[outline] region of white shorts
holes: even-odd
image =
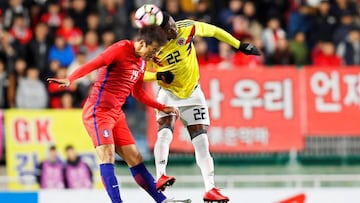
[[[198,84],[189,98],[183,99],[179,98],[169,91],[162,88],[158,92],[157,97],[157,101],[164,104],[168,106],[173,106],[178,108],[180,112],[180,116],[182,123],[186,126],[200,124],[206,125],[210,125],[210,122],[208,108],[205,97],[201,89],[200,84]],[[156,111],[156,118],[157,120],[163,117],[170,115],[176,115],[174,114],[167,114],[160,111]]]

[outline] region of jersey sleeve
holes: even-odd
[[[231,34],[220,28],[210,24],[197,21],[194,21],[195,26],[196,30],[195,32],[195,36],[208,37],[213,37],[219,40],[227,43],[235,48],[239,48],[241,42],[231,35]]]
[[[146,69],[143,80],[146,82],[155,81],[156,79],[156,72],[153,72],[152,70],[153,66],[153,62],[152,61],[148,61],[146,67]]]
[[[126,53],[126,46],[124,46],[125,42],[119,42],[112,45],[105,50],[99,55],[95,58],[89,62],[81,66],[72,73],[68,78],[71,82],[86,75],[91,72],[103,66],[109,65],[117,61],[121,60],[122,53]]]
[[[143,88],[143,79],[144,75],[142,75],[135,84],[133,89],[132,93],[135,98],[141,102],[146,105],[157,109],[161,111],[164,110],[165,106],[164,104],[161,104],[156,101],[149,96]]]
[[[155,81],[156,79],[156,72],[146,71],[145,72],[143,79],[145,82]]]
[[[98,56],[92,60],[76,69],[68,78],[71,84],[74,80],[75,80],[82,77],[86,75],[94,70],[95,70],[107,64],[105,62],[103,59],[102,55],[100,55]]]
[[[117,61],[121,61],[122,59],[123,53],[127,53],[129,50],[126,49],[125,42],[121,42],[121,41],[119,42],[114,44],[109,47],[100,54],[103,58],[105,63],[105,65],[109,65]]]

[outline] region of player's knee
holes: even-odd
[[[173,133],[171,129],[166,127],[162,128],[162,129],[158,131],[158,135],[157,137],[158,141],[168,143],[170,143],[173,137]]]
[[[200,135],[205,134],[207,134],[207,130],[205,129],[201,129],[190,133],[191,140],[192,140]]]
[[[102,163],[114,163],[115,159],[114,153],[115,154],[114,146],[110,144],[105,144],[96,147],[96,152],[99,158],[101,164]]]
[[[172,134],[174,127],[172,125],[166,124],[162,124],[164,125],[160,125],[158,129],[158,133],[159,132],[163,130],[166,130],[167,129],[171,131]]]

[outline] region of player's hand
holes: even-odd
[[[180,114],[179,110],[175,107],[171,106],[166,106],[163,111],[164,112],[169,114],[170,113],[175,113],[177,118],[181,115]]]
[[[156,75],[156,79],[159,80],[163,81],[165,83],[170,84],[174,79],[174,74],[170,71],[166,71],[164,72],[157,72]]]
[[[241,42],[239,47],[238,50],[247,55],[259,55],[257,56],[261,55],[259,49],[258,51],[257,47],[252,44],[243,42]]]
[[[55,83],[59,84],[59,87],[68,87],[70,85],[70,81],[67,79],[50,78],[49,78],[46,80],[50,83]]]

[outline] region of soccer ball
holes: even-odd
[[[163,14],[161,10],[156,5],[150,4],[144,4],[144,5],[138,8],[135,13],[135,24],[138,28],[142,28],[146,26],[153,25],[161,25],[161,24],[163,20]]]

